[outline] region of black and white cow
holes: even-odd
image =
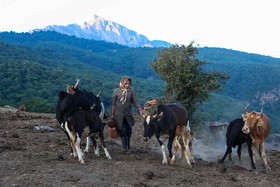
[[[99,138],[107,158],[110,159],[112,158],[106,148],[106,146],[104,140],[103,129],[104,131],[104,126],[101,120],[95,111],[89,110],[76,110],[72,112],[71,112],[67,120],[64,124],[64,126],[65,130],[69,137],[70,144],[72,148],[74,158],[78,157],[78,159],[82,165],[83,164],[85,163],[83,159],[83,154],[80,148],[80,143],[82,138],[87,137],[87,138],[91,138],[94,143],[95,150],[98,150],[98,145],[97,147],[96,139]],[[99,150],[98,152],[98,157],[99,155]]]
[[[69,113],[70,113],[75,110],[80,109],[90,109],[96,112],[99,116],[101,120],[103,120],[105,112],[105,110],[104,106],[99,97],[99,94],[96,96],[91,93],[92,92],[78,90],[79,79],[78,79],[76,84],[72,88],[71,86],[67,86],[67,92],[61,91],[59,94],[56,110],[56,117],[58,121],[60,124],[65,121]]]
[[[169,139],[168,141],[169,159],[173,158],[172,157],[172,147],[173,141],[175,137],[175,133],[177,126],[187,126],[188,120],[189,120],[188,115],[188,113],[185,107],[180,104],[176,103],[175,104],[163,105],[159,105],[157,109],[157,114],[153,115],[149,115],[145,114],[143,116],[145,120],[143,126],[144,124],[144,136],[143,140],[146,141],[154,135],[155,135],[161,147],[163,155],[163,159],[162,163],[164,164],[168,164],[167,155],[166,157],[165,148],[161,139],[162,135],[167,135]]]
[[[79,79],[77,82],[74,87],[68,86],[67,87],[67,92],[62,91],[59,93],[57,105],[56,110],[56,116],[57,120],[61,125],[61,127],[70,141],[69,132],[68,134],[65,128],[65,123],[73,112],[80,109],[86,110],[90,110],[94,111],[98,115],[101,120],[103,120],[104,114],[105,112],[103,103],[100,100],[98,96],[95,96],[91,93],[86,91],[82,91],[78,90]],[[96,140],[92,143],[94,144],[95,152],[96,155],[99,155],[99,151],[98,146]],[[88,136],[87,138],[87,145],[85,149],[85,153],[89,151],[90,142],[90,138]],[[71,145],[71,155],[73,152],[72,146]]]
[[[100,119],[102,120],[100,121],[103,121],[105,113],[105,108],[99,97],[100,93],[96,96],[90,92],[89,92],[85,90],[83,90],[84,95],[90,100],[92,104],[90,108],[98,114]],[[87,138],[87,142],[86,147],[84,151],[85,152],[89,152],[90,142],[91,139],[88,136]],[[97,147],[96,154],[100,154],[98,152],[98,145]],[[93,143],[95,143],[94,141]]]
[[[253,161],[252,156],[252,147],[251,149],[252,144],[252,140],[249,135],[245,134],[242,132],[242,128],[244,124],[244,122],[242,118],[237,118],[239,119],[236,119],[231,122],[230,123],[227,129],[226,136],[227,149],[222,159],[219,160],[219,163],[223,163],[227,156],[228,155],[229,155],[229,159],[232,160],[231,155],[232,151],[232,147],[234,147],[238,146],[238,150],[237,151],[239,158],[240,160],[241,158],[241,154],[242,144],[246,142],[247,142],[248,150],[251,161],[251,165],[253,169],[256,169],[256,167]]]

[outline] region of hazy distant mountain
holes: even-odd
[[[50,25],[42,29],[35,29],[30,32],[37,31],[55,31],[63,34],[75,36],[81,38],[89,39],[100,40],[111,42],[115,42],[119,44],[124,45],[131,47],[169,47],[171,44],[167,42],[159,40],[150,41],[146,36],[138,34],[138,33],[127,28],[114,22],[105,20],[106,19],[94,15],[92,19],[89,22],[85,22],[81,25],[75,24],[70,24],[66,26],[56,25]]]

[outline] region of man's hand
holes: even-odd
[[[143,112],[141,108],[140,109],[139,107],[138,112],[141,116],[143,116]]]

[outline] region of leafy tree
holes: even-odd
[[[175,102],[179,102],[185,106],[188,110],[191,118],[194,112],[195,112],[202,102],[204,102],[208,100],[213,92],[222,90],[221,85],[225,84],[225,80],[229,79],[228,73],[212,72],[206,72],[203,67],[207,62],[198,60],[196,56],[198,52],[197,48],[193,46],[193,41],[188,46],[182,45],[177,44],[163,50],[158,54],[158,58],[154,60],[154,63],[150,65],[163,81],[164,80],[167,84],[164,91],[164,95],[160,102],[165,102],[170,103]]]

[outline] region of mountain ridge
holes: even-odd
[[[78,24],[69,24],[65,26],[59,25],[49,25],[42,29],[38,28],[30,31],[30,32],[47,31],[55,31],[64,34],[74,36],[81,38],[92,40],[101,40],[109,42],[116,43],[127,46],[132,47],[169,47],[171,44],[165,41],[157,40],[150,41],[147,37],[127,28],[127,27],[121,25],[117,23],[112,21],[108,21],[103,18],[93,14],[93,19],[80,25]]]

